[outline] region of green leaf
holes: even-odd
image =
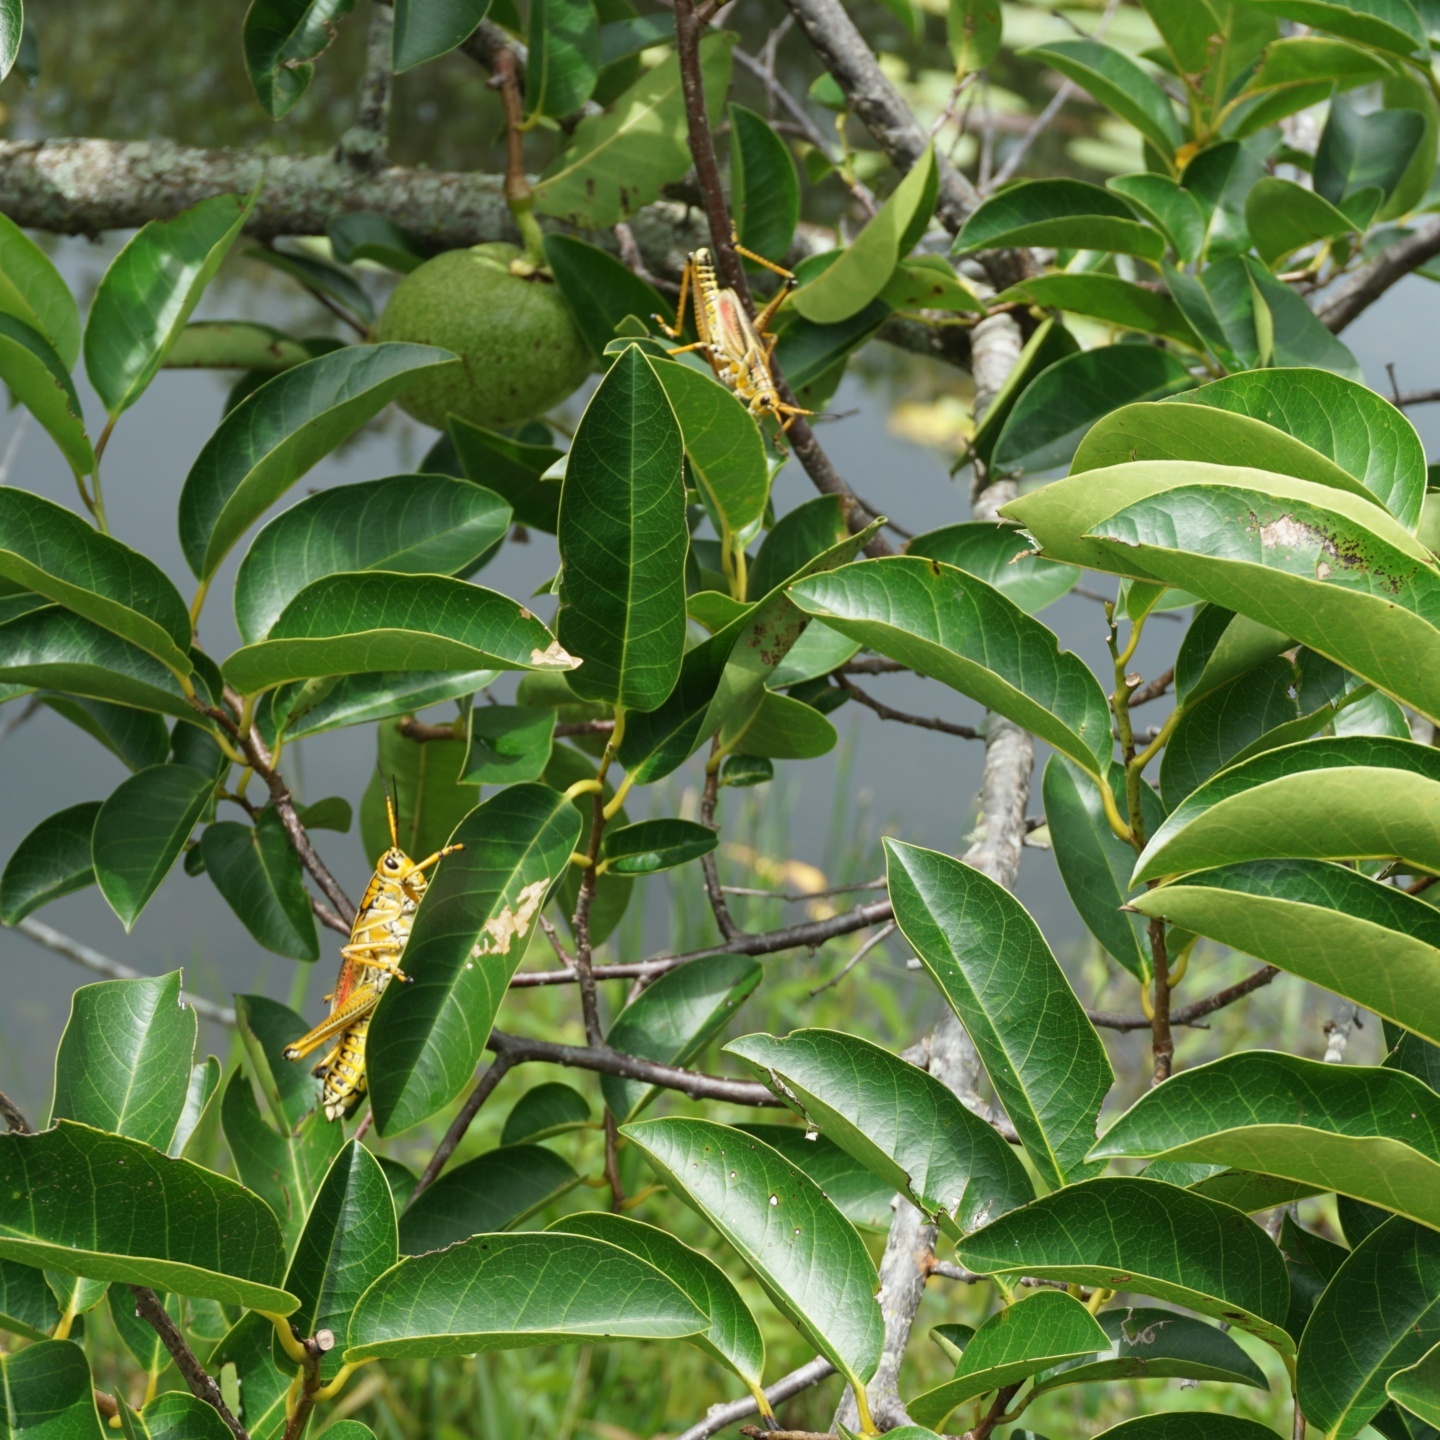
[[[1246,0],[1255,7],[1282,18],[1296,21],[1397,55],[1406,56],[1427,48],[1427,37],[1414,8],[1407,0]]]
[[[1388,737],[1356,735],[1318,738],[1253,756],[1219,775],[1184,800],[1153,835],[1135,868],[1137,882],[1241,860],[1287,858],[1404,860],[1422,869],[1440,869],[1440,837],[1434,832],[1432,799],[1440,792],[1440,759],[1431,747]]]
[[[215,779],[185,765],[171,763],[151,767],[128,778],[104,801],[96,817],[92,840],[93,863],[100,890],[128,932],[176,860],[214,795]]]
[[[491,1150],[446,1172],[407,1206],[400,1218],[400,1251],[410,1256],[437,1250],[479,1234],[497,1233],[519,1224],[580,1183],[581,1177],[565,1159],[541,1145],[523,1144]]]
[[[262,107],[273,121],[285,117],[305,92],[314,74],[314,62],[332,43],[338,21],[353,8],[354,0],[252,0],[245,17],[242,37],[246,68]]]
[[[575,129],[573,142],[550,164],[535,187],[535,208],[542,214],[569,221],[580,229],[607,229],[656,199],[663,187],[681,178],[693,163],[689,148],[678,58],[673,54],[638,79],[603,115],[584,118]],[[712,120],[728,87],[734,35],[712,29],[701,38],[700,55],[705,89]]]
[[[1079,570],[1033,557],[1029,540],[1015,528],[988,522],[959,522],[915,537],[906,544],[906,555],[934,560],[965,571],[988,583],[1028,614],[1036,613],[1073,589],[1080,577]]]
[[[283,1049],[308,1029],[305,1020],[288,1006],[261,995],[236,995],[238,1027],[251,1070],[259,1086],[267,1107],[281,1133],[288,1135],[297,1130],[302,1120],[317,1109],[320,1089],[318,1081],[310,1075],[310,1067],[284,1060]],[[322,1171],[334,1154],[333,1149],[323,1157]]]
[[[578,109],[588,99],[595,86],[601,60],[599,22],[592,0],[532,0],[529,13],[529,47],[525,75],[525,107],[528,115],[565,116]]]
[[[294,339],[272,326],[252,321],[192,321],[184,326],[169,349],[164,362],[165,368],[237,368],[256,371],[279,372],[312,357],[305,343]]]
[[[40,1269],[8,1259],[0,1259],[0,1330],[36,1341],[46,1340],[60,1319],[60,1308]]]
[[[1440,1421],[1440,1356],[1440,1345],[1436,1345],[1418,1361],[1391,1375],[1386,1384],[1386,1395],[1431,1426]]]
[[[75,300],[50,258],[10,218],[0,216],[0,313],[14,316],[42,335],[59,358],[64,371],[72,371],[80,350],[80,321]],[[3,67],[4,40],[0,38],[0,71]],[[17,12],[19,0],[11,0]]]
[[[213,1138],[218,1122],[218,1105],[215,1101],[219,1088],[221,1069],[218,1059],[212,1055],[191,1065],[183,1108],[167,1149],[169,1155],[195,1158]]]
[[[741,730],[735,743],[740,753],[771,759],[811,759],[829,753],[838,742],[838,733],[833,724],[816,709],[795,698],[767,691]]]
[[[338,1344],[319,1358],[319,1375],[327,1383],[339,1370],[350,1316],[364,1291],[398,1260],[396,1221],[388,1183],[377,1159],[357,1141],[351,1140],[337,1154],[311,1206],[286,1276],[285,1287],[301,1301],[290,1321],[296,1334],[306,1338],[328,1328],[335,1336]],[[283,1369],[289,1362],[276,1338],[274,1345],[274,1362]]]
[[[983,69],[992,62],[999,50],[1002,39],[1002,11],[998,0],[950,0],[947,16],[947,34],[958,77]]]
[[[88,733],[125,764],[132,772],[164,761],[169,753],[169,735],[159,715],[101,701],[43,691],[39,698],[50,709]]]
[[[513,785],[477,807],[456,829],[451,841],[466,847],[440,865],[416,917],[405,955],[405,968],[414,983],[386,988],[368,1036],[368,1062],[373,1107],[379,1132],[391,1136],[436,1112],[458,1094],[470,1078],[510,978],[522,957],[529,931],[549,891],[563,875],[580,832],[579,815],[568,799],[542,785]]]
[[[681,430],[691,473],[724,544],[754,525],[764,516],[770,489],[770,473],[760,429],[740,398],[709,376],[687,366],[659,361],[652,368],[663,386]]]
[[[1392,1375],[1418,1362],[1440,1339],[1440,1234],[1396,1216],[1380,1226],[1354,1248],[1315,1307],[1303,1336],[1296,1367],[1297,1394],[1306,1419],[1330,1437],[1353,1436],[1387,1403],[1386,1384]]]
[[[80,987],[72,996],[70,1015],[56,1057],[52,1120],[69,1120],[135,1139],[162,1150],[170,1144],[185,1105],[197,1033],[196,1013],[181,1002],[181,973],[177,970],[164,977],[105,981]]]
[[[297,683],[272,693],[275,702],[272,710],[269,696],[263,698],[256,714],[263,726],[268,717],[285,716],[287,738],[293,739],[422,710],[435,704],[468,696],[492,683],[499,672],[493,669],[451,671],[382,672],[324,679],[314,685]]]
[[[43,905],[94,883],[95,877],[91,853],[91,837],[101,802],[86,802],[50,815],[23,838],[6,864],[0,880],[0,921],[10,927]]]
[[[1319,194],[1292,181],[1268,176],[1256,184],[1246,201],[1246,222],[1257,252],[1272,267],[1284,258],[1305,247],[1350,233],[1357,227],[1352,220]]]
[[[1226,130],[1237,138],[1248,136],[1329,97],[1333,88],[1344,92],[1360,85],[1391,78],[1391,63],[1372,50],[1323,36],[1303,35],[1274,40],[1266,46],[1260,64],[1237,97]]]
[[[1279,1242],[1291,1280],[1291,1299],[1286,1328],[1298,1343],[1315,1305],[1349,1253],[1344,1247],[1303,1230],[1288,1213],[1283,1220]]]
[[[226,1144],[242,1182],[263,1201],[282,1229],[288,1251],[293,1247],[305,1224],[306,1216],[332,1162],[344,1142],[342,1127],[327,1120],[319,1110],[313,1110],[291,1132],[288,1128],[279,1133],[261,1117],[250,1081],[242,1069],[234,1070],[221,1097],[221,1119]]]
[[[152,220],[128,241],[101,278],[84,329],[85,370],[112,422],[139,397],[157,373],[250,214],[256,198],[222,194],[203,201],[167,221]]]
[[[733,1371],[753,1393],[763,1384],[765,1345],[760,1329],[739,1291],[720,1267],[708,1257],[686,1245],[666,1231],[623,1216],[600,1212],[586,1212],[561,1218],[549,1229],[603,1240],[645,1260],[677,1284],[697,1308],[709,1317],[709,1328],[686,1338],[689,1342]]]
[[[525,608],[495,591],[443,576],[371,571],[332,575],[313,582],[292,599],[264,639],[234,652],[221,667],[228,681],[247,694],[289,681],[368,672],[498,669],[571,670],[577,662],[560,650],[550,631]]]
[[[0,1414],[0,1440],[92,1440],[99,1440],[103,1433],[96,1409],[89,1363],[81,1346],[73,1341],[44,1339],[11,1355],[0,1355],[0,1391],[5,1397],[5,1409]],[[0,45],[7,39],[4,25],[0,22]],[[9,66],[0,65],[0,73]]]
[[[348,346],[298,365],[274,377],[230,411],[200,453],[187,476],[180,500],[180,536],[185,558],[198,578],[207,582],[231,548],[255,520],[297,480],[385,406],[422,371],[454,362],[450,353],[429,346],[389,343]]]
[[[1022,1301],[1009,1305],[985,1321],[967,1343],[953,1379],[907,1402],[907,1410],[916,1422],[938,1428],[960,1403],[1025,1379],[1062,1361],[1077,1359],[1102,1349],[1109,1337],[1081,1301],[1059,1290],[1040,1290]]]
[[[462,781],[484,784],[504,784],[537,780],[543,775],[551,754],[556,718],[555,709],[517,706],[475,705],[470,709],[467,747],[460,773]]]
[[[194,1395],[178,1391],[171,1391],[155,1397],[136,1416],[127,1417],[122,1410],[122,1429],[126,1418],[132,1418],[136,1426],[137,1440],[226,1440],[232,1433],[213,1407]]]
[[[985,304],[961,277],[957,276],[950,263],[944,256],[916,254],[901,262],[880,296],[881,302],[896,310],[919,310],[930,309],[960,311],[979,316],[985,314]]]
[[[1251,1420],[1218,1413],[1193,1411],[1189,1412],[1173,1412],[1142,1416],[1124,1422],[1101,1433],[1095,1440],[1266,1440],[1276,1434],[1270,1427]]]
[[[1056,69],[1141,133],[1164,158],[1171,161],[1186,137],[1168,94],[1147,72],[1122,52],[1096,40],[1075,38],[1055,41],[1018,52],[1027,58],[1041,61]]]
[[[996,297],[997,303],[1023,301],[1093,318],[1111,326],[1169,339],[1195,351],[1202,351],[1203,343],[1178,305],[1168,296],[1115,276],[1091,273],[1072,274],[1056,273],[1022,281]]]
[[[268,523],[256,537],[242,561],[236,577],[234,601],[238,629],[247,645],[263,639],[291,600],[310,583],[337,573],[377,570],[409,574],[465,575],[508,531],[511,508],[493,492],[471,483],[437,475],[400,475],[385,479],[331,488],[306,498]]]
[[[1288,1355],[1295,1347],[1282,1327],[1288,1302],[1288,1279],[1278,1250],[1259,1226],[1231,1207],[1159,1181],[1131,1177],[1094,1179],[1064,1188],[1005,1216],[967,1238],[957,1250],[961,1263],[984,1274],[1021,1274],[1118,1289],[1147,1295],[1231,1322]]]
[[[596,246],[572,236],[555,233],[544,236],[545,260],[577,327],[599,362],[603,360],[606,345],[616,338],[617,326],[630,315],[645,321],[669,308],[657,291],[614,256]]]
[[[525,445],[452,415],[448,417],[449,433],[465,475],[474,483],[483,483],[511,505],[515,522],[552,534],[556,532],[561,485],[541,480],[542,475],[561,458],[562,453],[548,445]]]
[[[0,625],[0,681],[30,687],[51,687],[82,697],[151,710],[193,721],[197,711],[181,690],[175,676],[155,658],[98,625],[56,605],[30,611]]]
[[[76,475],[89,474],[95,467],[94,453],[85,431],[82,409],[69,374],[47,340],[23,321],[0,312],[0,376],[14,399],[25,406],[55,442]]]
[[[601,858],[608,863],[608,869],[619,874],[648,874],[682,865],[713,851],[718,843],[718,834],[712,827],[695,822],[671,818],[658,818],[639,822],[606,831],[602,842]]]
[[[570,683],[577,696],[643,711],[655,709],[670,694],[678,677],[685,633],[683,572],[687,541],[681,473],[682,443],[680,427],[657,374],[638,347],[631,346],[616,361],[589,402],[574,439],[563,485],[558,534],[561,557],[560,606],[556,626],[561,645],[585,663]]]
[[[761,1034],[745,1035],[726,1046],[813,1126],[907,1197],[953,1239],[1034,1198],[1034,1188],[1017,1156],[988,1122],[971,1113],[941,1081],[876,1045],[835,1031],[806,1028],[783,1039]]]
[[[1165,239],[1159,231],[1135,219],[1133,210],[1121,199],[1100,186],[1068,178],[1020,181],[982,202],[967,219],[955,243],[955,252],[962,255],[1003,246],[1038,245],[1113,251],[1158,260],[1165,250]]]
[[[403,274],[417,268],[428,256],[412,234],[384,215],[369,211],[348,211],[331,220],[325,229],[336,261],[349,266],[367,259]],[[472,8],[477,2],[488,9],[488,0],[447,0],[446,9]],[[411,21],[415,20],[414,7],[402,0],[396,18],[408,9]],[[437,13],[444,13],[437,7],[429,7]]]
[[[1302,297],[1253,258],[1239,257],[1255,300],[1254,313],[1261,364],[1279,367],[1316,367],[1343,375],[1358,382],[1362,377],[1360,365],[1354,354],[1325,327]]]
[[[375,1356],[428,1359],[537,1345],[624,1339],[660,1340],[684,1338],[706,1330],[709,1320],[678,1286],[647,1262],[599,1239],[553,1233],[478,1236],[439,1252],[401,1260],[365,1292],[351,1317],[345,1360],[347,1364]]]
[[[838,258],[816,278],[795,291],[787,304],[803,318],[818,324],[836,324],[858,314],[883,291],[899,263],[921,238],[933,213],[938,189],[938,174],[933,147],[929,147],[908,171],[879,211]]]
[[[1196,196],[1168,176],[1149,172],[1114,177],[1106,182],[1106,188],[1124,197],[1135,210],[1163,231],[1181,263],[1191,263],[1198,259],[1206,239],[1206,217]],[[1182,0],[1183,7],[1190,10],[1189,0]]]
[[[461,45],[476,28],[489,9],[490,0],[396,0],[393,39],[393,72],[398,74],[445,54]]]
[[[994,445],[990,463],[997,472],[1021,475],[1064,465],[1081,449],[1091,446],[1106,417],[1133,402],[1153,401],[1194,385],[1187,367],[1169,351],[1147,345],[1117,344],[1071,354],[1048,367],[1027,386],[1008,415]],[[912,543],[906,553],[918,553]]]
[[[575,1088],[563,1082],[551,1081],[535,1085],[520,1096],[507,1115],[500,1141],[502,1147],[516,1146],[550,1138],[588,1125],[591,1118],[590,1102]]]
[[[779,518],[766,535],[749,570],[748,595],[752,600],[767,596],[783,582],[794,576],[809,563],[845,541],[849,533],[844,504],[838,496],[820,495],[807,500]]]
[[[1132,891],[1130,875],[1134,865],[1134,849],[1116,836],[1106,815],[1097,780],[1055,754],[1046,763],[1042,785],[1044,813],[1062,883],[1086,926],[1112,958],[1143,983],[1151,973],[1151,957],[1143,922],[1121,911]],[[1113,766],[1110,781],[1121,814],[1126,810],[1123,775]],[[1153,812],[1163,811],[1147,784],[1142,786],[1142,804],[1149,795]],[[1160,814],[1147,814],[1147,824],[1159,822]]]
[[[286,1313],[294,1308],[295,1299],[279,1287],[283,1264],[279,1227],[267,1206],[239,1184],[184,1159],[172,1159],[140,1142],[63,1120],[41,1134],[0,1136],[0,1257],[90,1278],[154,1286],[185,1295]]]
[[[1078,656],[1060,651],[1054,634],[985,582],[937,561],[897,557],[860,563],[791,584],[788,593],[795,604],[839,632],[943,682],[1022,725],[1093,773],[1108,765],[1112,748],[1109,713],[1098,683]]]
[[[894,1216],[895,1192],[891,1185],[825,1137],[805,1138],[811,1133],[806,1127],[789,1124],[750,1124],[737,1127],[745,1134],[763,1142],[776,1151],[793,1167],[810,1177],[838,1210],[855,1228],[878,1234],[887,1233]]]
[[[1110,1344],[1097,1354],[1062,1363],[1035,1377],[1035,1394],[1068,1385],[1150,1378],[1174,1378],[1225,1382],[1268,1390],[1268,1380],[1247,1353],[1221,1329],[1171,1309],[1124,1306],[1105,1311],[1096,1317]]]
[[[974,1042],[1000,1100],[1043,1178],[1061,1185],[1097,1172],[1086,1159],[1099,1109],[1113,1079],[1105,1050],[1034,922],[1010,894],[982,873],[938,852],[886,840],[887,871],[897,923]]]
[[[354,320],[367,327],[374,321],[374,307],[368,293],[350,271],[306,251],[254,246],[244,252],[245,258],[289,276],[309,292],[334,303]],[[338,344],[332,343],[330,349],[340,349]]]
[[[1145,893],[1133,902],[1145,915],[1161,915],[1179,927],[1202,934],[1345,996],[1435,1043],[1440,1043],[1440,956],[1440,916],[1424,901],[1340,865],[1310,860],[1268,860],[1222,866]],[[1383,967],[1372,963],[1375,954],[1385,955]]]
[[[298,960],[313,961],[319,958],[319,943],[298,857],[274,809],[267,806],[252,825],[229,821],[213,823],[202,835],[200,847],[208,875],[252,937],[269,951]]]
[[[753,993],[763,976],[763,966],[751,957],[715,955],[688,962],[661,975],[622,1010],[609,1029],[605,1042],[613,1050],[666,1065],[683,1066],[689,1062],[728,1024],[735,1010]],[[642,1081],[602,1074],[601,1089],[606,1104],[621,1123],[635,1118],[658,1092]]]
[[[642,1149],[660,1174],[724,1236],[761,1280],[774,1303],[858,1391],[874,1375],[883,1347],[884,1323],[874,1296],[877,1280],[874,1266],[859,1236],[814,1183],[762,1142],[714,1121],[676,1117],[625,1125],[623,1133]]]
[[[779,263],[789,249],[799,217],[799,178],[795,161],[786,143],[759,114],[733,102],[728,109],[730,125],[732,197],[731,208],[741,245]]]

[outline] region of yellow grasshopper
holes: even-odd
[[[652,317],[670,338],[682,339],[687,302],[692,303],[698,341],[668,351],[671,356],[699,350],[709,361],[718,379],[744,401],[753,417],[768,413],[777,420],[782,435],[797,417],[815,413],[782,401],[769,366],[777,339],[767,328],[797,280],[793,274],[759,255],[736,244],[736,252],[781,276],[785,282],[752,322],[734,290],[720,285],[710,250],[702,248],[690,253],[682,275],[674,327],[658,314]]]
[[[323,1078],[321,1101],[326,1117],[334,1122],[350,1114],[366,1092],[365,1045],[370,1019],[383,991],[392,978],[408,983],[400,964],[417,909],[429,882],[425,872],[464,845],[447,846],[418,863],[399,847],[396,804],[387,793],[386,808],[392,845],[379,859],[352,926],[349,941],[341,950],[342,962],[333,994],[326,997],[332,1008],[325,1020],[283,1050],[284,1059],[298,1061],[332,1039],[336,1041],[311,1072]]]

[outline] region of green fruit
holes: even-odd
[[[576,328],[553,281],[512,275],[509,266],[522,252],[512,244],[490,243],[443,253],[418,266],[397,285],[379,322],[379,340],[429,344],[453,351],[462,362],[424,375],[398,398],[401,407],[422,422],[442,430],[448,413],[494,429],[539,416],[570,395],[593,369],[592,355]]]

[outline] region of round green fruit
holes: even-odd
[[[570,395],[593,369],[593,356],[576,328],[553,281],[513,275],[509,265],[523,254],[515,245],[490,242],[470,249],[445,252],[417,267],[397,285],[380,320],[378,339],[435,345],[455,353],[462,363],[423,375],[397,399],[402,408],[423,423],[442,430],[450,412],[479,425],[498,429],[541,415]]]

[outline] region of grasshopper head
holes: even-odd
[[[399,845],[397,799],[398,787],[392,775],[390,788],[384,790],[391,845],[376,862],[376,872],[388,880],[399,881],[404,879],[416,868],[415,864]]]

